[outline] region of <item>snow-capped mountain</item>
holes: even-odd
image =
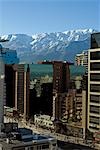
[[[47,33],[36,34],[31,36],[23,34],[16,34],[4,35],[0,37],[2,39],[10,40],[2,45],[4,46],[17,51],[17,53],[20,59],[20,61],[29,62],[27,63],[36,62],[42,60],[67,60],[73,62],[76,54],[81,52],[84,50],[89,49],[90,45],[90,34],[98,31],[91,29],[86,29],[82,30],[72,30],[63,32]]]

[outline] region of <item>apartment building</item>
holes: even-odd
[[[91,35],[91,49],[89,50],[88,57],[88,129],[92,132],[96,132],[100,131],[100,33],[95,33]]]

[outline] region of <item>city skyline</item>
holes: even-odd
[[[91,0],[93,1],[87,0],[89,1],[83,0],[82,1],[76,0],[70,0],[72,1],[66,0],[48,0],[48,2],[44,0],[28,0],[20,0],[22,1],[17,0],[13,1],[14,0],[0,0],[0,35],[22,33],[31,35],[33,34],[45,32],[62,32],[67,30],[80,29],[90,28],[95,29],[99,31],[100,29],[100,4],[99,0]]]

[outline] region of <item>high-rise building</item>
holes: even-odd
[[[11,107],[13,108],[15,105],[15,71],[13,67],[15,65],[11,65],[5,64],[5,76],[6,90],[6,106]]]
[[[29,113],[29,95],[30,81],[29,66],[28,67],[26,71],[25,69],[25,65],[23,64],[19,64],[21,65],[15,65],[15,72],[16,70],[15,77],[15,105],[16,111],[17,109],[19,113],[25,115],[23,116],[28,117]]]
[[[87,125],[88,111],[88,76],[86,73],[83,77],[82,84],[82,121],[83,135],[84,140],[85,139],[87,134],[86,135],[87,129]]]
[[[55,61],[53,64],[53,116],[55,120],[60,120],[65,116],[66,110],[66,97],[69,87],[70,79],[70,75],[69,64],[70,63],[66,62]]]
[[[70,74],[69,63],[67,62],[54,61],[53,66],[53,91],[59,93],[63,93],[68,91],[70,79]]]
[[[2,46],[0,43],[0,132],[1,132],[4,121],[3,122],[4,116],[4,110],[5,96],[5,78],[4,80],[5,76],[5,70],[4,65],[3,54],[4,54],[2,50]],[[5,41],[6,40],[2,41],[5,42]],[[1,43],[1,39],[0,41]]]
[[[4,64],[1,53],[0,55],[0,133],[1,131],[1,130],[3,122],[3,118],[4,114],[2,113],[4,113],[3,109],[4,105],[4,93],[5,95],[4,90],[4,75],[5,77],[4,72]]]
[[[100,131],[100,33],[95,33],[91,35],[91,49],[89,50],[88,57],[88,128],[91,132],[95,132]]]
[[[6,65],[5,68],[5,73],[6,79],[5,77],[6,85],[6,90],[7,100],[6,102],[7,106],[12,107],[14,107],[18,112],[20,114],[25,115],[23,116],[28,117],[29,115],[29,96],[30,80],[30,73],[29,66],[26,68],[28,69],[26,69],[24,64],[16,64],[14,65]]]

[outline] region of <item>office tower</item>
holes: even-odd
[[[70,80],[70,75],[69,64],[70,63],[66,62],[55,61],[53,64],[53,114],[54,120],[60,120],[65,116],[66,110],[66,95],[68,91]]]
[[[5,74],[6,78],[5,76],[6,86],[6,93],[7,97],[6,102],[7,106],[12,107],[13,107],[17,110],[19,114],[23,115],[24,117],[28,117],[30,113],[28,112],[30,111],[29,108],[29,95],[30,77],[30,73],[29,64],[27,68],[26,68],[24,64],[16,64],[14,65],[6,65],[5,68]]]
[[[53,100],[53,84],[51,83],[43,83],[41,86],[41,95],[40,99],[41,103],[40,101],[41,105],[40,104],[41,108],[40,109],[43,114],[47,115],[52,116],[52,112]]]
[[[5,76],[6,90],[6,106],[13,108],[15,105],[15,71],[13,66],[15,65],[11,65],[5,64]]]
[[[89,51],[85,50],[80,54],[76,54],[75,61],[75,65],[79,66],[82,65],[80,66],[85,66],[86,70],[87,73],[88,71],[88,52]]]
[[[100,33],[95,33],[91,35],[91,49],[89,50],[88,57],[88,128],[91,132],[95,132],[100,131]]]
[[[69,63],[67,62],[54,61],[53,66],[53,91],[59,93],[63,93],[68,91],[70,79],[70,76]]]
[[[30,78],[29,69],[29,65],[26,71],[25,69],[25,65],[24,64],[20,64],[18,65],[13,66],[15,67],[15,72],[16,70],[15,75],[15,107],[17,111],[18,109],[19,114],[23,114],[25,116],[23,117],[28,117],[29,113],[29,90]]]
[[[4,107],[3,109],[4,105],[4,93],[5,95],[4,90],[4,75],[5,77],[4,70],[4,63],[2,58],[2,54],[0,52],[0,133],[1,131],[3,122],[4,110],[3,112]]]

